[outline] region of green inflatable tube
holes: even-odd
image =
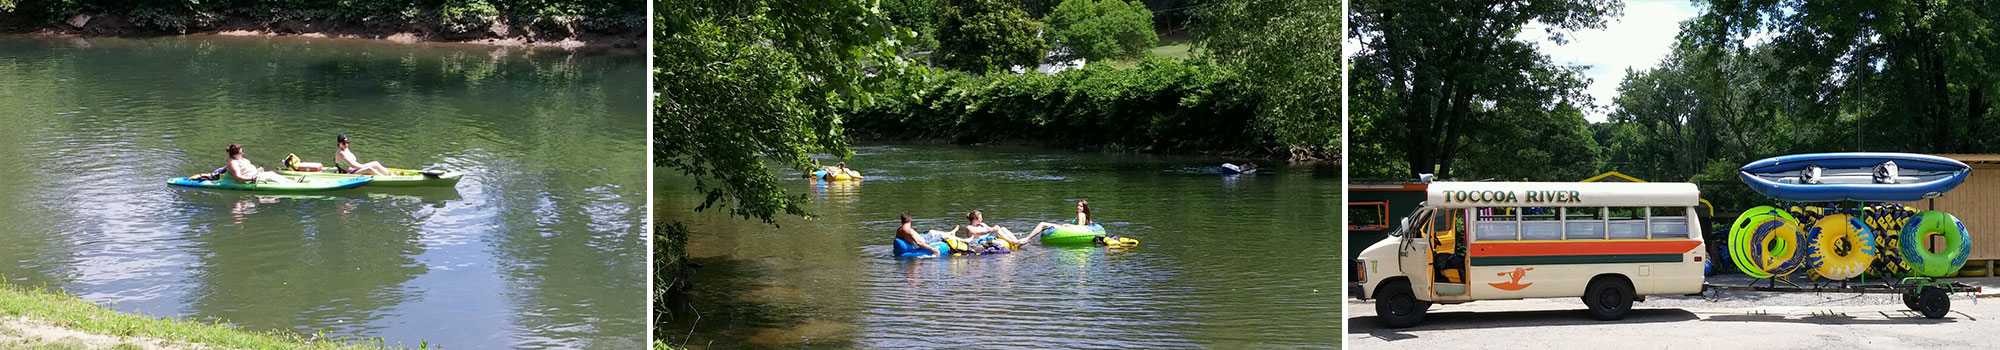
[[[1087,245],[1094,244],[1094,239],[1106,234],[1104,228],[1096,223],[1087,226],[1068,224],[1049,229],[1039,237],[1040,242],[1045,245]]]
[[[1771,235],[1770,229],[1781,229],[1785,227],[1784,223],[1794,223],[1789,226],[1793,235],[1797,234],[1797,224],[1786,211],[1770,206],[1758,206],[1750,209],[1741,214],[1731,227],[1728,238],[1728,254],[1737,267],[1747,275],[1756,278],[1768,278],[1773,276],[1771,272],[1776,266],[1765,266],[1758,261],[1768,254],[1763,240]],[[1758,231],[1766,223],[1779,223],[1777,227],[1768,228],[1761,236]],[[1801,240],[1793,239],[1789,242],[1791,247],[1798,247]]]
[[[1946,277],[1954,275],[1965,263],[1970,254],[1970,237],[1962,222],[1950,214],[1940,211],[1931,210],[1922,212],[1911,218],[1901,233],[1899,238],[1905,264],[1912,275],[1927,277]],[[1944,246],[1940,253],[1930,253],[1921,243],[1933,234],[1938,234],[1944,236]]]

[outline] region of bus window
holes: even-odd
[[[1522,221],[1520,227],[1520,240],[1560,240],[1563,236],[1563,226],[1561,221],[1559,208],[1551,207],[1526,207],[1521,209],[1522,215]]]
[[[1509,241],[1518,239],[1519,223],[1516,208],[1492,207],[1478,208],[1478,221],[1475,225],[1475,239],[1479,241],[1493,240],[1498,241]]]
[[[1675,207],[1652,207],[1650,215],[1650,231],[1652,239],[1686,239],[1689,235],[1688,221],[1686,214],[1687,208]]]
[[[1368,231],[1381,230],[1390,228],[1386,209],[1386,202],[1349,202],[1347,209],[1348,229],[1358,231]]]
[[[1434,212],[1431,227],[1435,244],[1433,248],[1436,252],[1444,254],[1453,254],[1462,239],[1463,228],[1463,208],[1454,208]]]
[[[1428,221],[1431,215],[1434,211],[1421,211],[1406,218],[1408,227],[1400,227],[1399,230],[1408,238],[1423,238],[1428,236],[1426,231],[1429,229]]]
[[[1604,207],[1573,207],[1564,209],[1565,239],[1576,240],[1580,239],[1587,240],[1600,240],[1606,238],[1606,224],[1604,220]]]
[[[1608,217],[1607,235],[1609,239],[1648,239],[1648,232],[1645,207],[1611,207],[1607,209]]]

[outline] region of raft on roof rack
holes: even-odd
[[[1758,193],[1781,200],[1799,202],[1825,202],[1849,200],[1868,202],[1906,202],[1938,197],[1962,184],[1970,172],[1970,167],[1960,161],[1932,155],[1900,153],[1851,152],[1802,154],[1773,157],[1749,163],[1738,170],[1740,178]]]

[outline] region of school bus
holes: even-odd
[[[1693,183],[1614,183],[1440,182],[1429,185],[1425,203],[1406,217],[1390,236],[1364,249],[1353,263],[1359,282],[1352,284],[1350,294],[1364,300],[1374,299],[1378,316],[1388,327],[1408,327],[1421,323],[1431,304],[1454,304],[1483,300],[1582,297],[1591,317],[1603,320],[1623,319],[1634,301],[1643,301],[1645,295],[1694,294],[1702,292],[1706,251],[1696,219],[1699,191]]]

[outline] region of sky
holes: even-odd
[[[1559,45],[1547,40],[1546,32],[1536,27],[1525,30],[1516,38],[1535,43],[1556,63],[1570,65],[1590,65],[1585,74],[1592,81],[1586,90],[1600,107],[1587,113],[1586,118],[1592,122],[1603,122],[1611,110],[1610,105],[1617,95],[1617,88],[1624,78],[1626,68],[1641,70],[1653,68],[1669,54],[1679,30],[1679,23],[1697,15],[1699,9],[1686,0],[1627,0],[1621,17],[1608,20],[1604,29],[1572,32],[1566,45]]]

